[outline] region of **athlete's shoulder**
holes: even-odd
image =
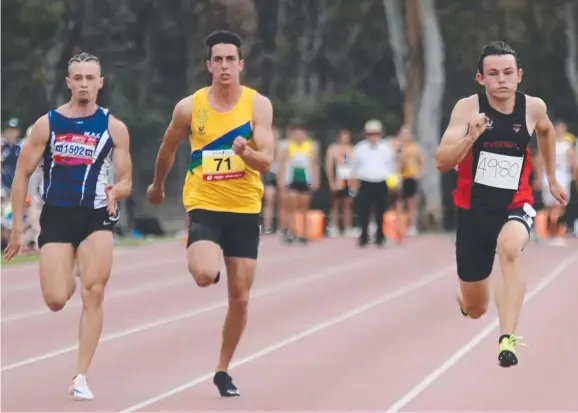
[[[270,111],[274,110],[273,109],[272,101],[266,96],[257,91],[257,90],[245,87],[253,96],[253,105],[255,109],[265,110]]]
[[[197,95],[196,94],[198,91],[193,94],[185,97],[179,100],[175,105],[173,112],[173,119],[181,120],[190,122],[193,116],[193,103]]]
[[[538,97],[525,94],[524,95],[526,102],[526,108],[531,112],[536,115],[545,115],[547,112],[547,106],[544,100]]]
[[[454,108],[463,109],[468,109],[475,108],[479,106],[479,94],[476,93],[466,97],[464,97],[458,100],[454,106]]]
[[[128,134],[128,128],[126,124],[121,120],[115,116],[109,113],[108,121],[109,123],[108,125],[111,132],[114,138],[115,133],[120,133],[124,134],[124,133]]]
[[[253,96],[253,121],[266,124],[273,124],[273,106],[271,100],[267,97],[256,91],[252,89],[254,91]]]

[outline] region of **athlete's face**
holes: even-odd
[[[511,98],[516,91],[518,85],[522,79],[522,69],[518,69],[516,60],[513,55],[492,55],[484,58],[483,65],[483,74],[477,73],[476,78],[480,85],[484,86],[489,95],[499,100],[505,100]]]
[[[337,142],[342,145],[349,145],[351,142],[351,135],[349,131],[341,131],[338,138]]]
[[[68,74],[66,81],[68,88],[71,90],[72,98],[80,104],[86,104],[96,102],[98,92],[103,86],[103,79],[101,76],[101,69],[99,63],[94,61],[88,61],[84,62],[74,62],[70,64]]]
[[[555,128],[557,137],[562,138],[564,137],[568,130],[566,124],[562,122],[558,122],[555,124]]]
[[[292,140],[298,143],[301,143],[305,141],[306,137],[305,131],[304,130],[299,128],[295,128],[290,132],[290,136]]]
[[[411,127],[407,125],[403,125],[400,129],[399,134],[399,136],[401,143],[409,143],[413,141],[413,133]]]
[[[225,85],[239,82],[239,76],[243,69],[244,65],[244,61],[239,58],[237,47],[231,44],[218,44],[213,46],[211,60],[207,62],[208,70],[213,76],[214,81]]]

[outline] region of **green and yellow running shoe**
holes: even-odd
[[[516,344],[524,346],[527,345],[521,342],[523,337],[520,337],[508,335],[502,335],[499,340],[499,344],[498,361],[500,366],[506,368],[517,365],[518,364],[518,360],[516,348]]]

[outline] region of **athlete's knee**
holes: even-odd
[[[62,310],[65,306],[69,298],[69,292],[64,290],[62,291],[52,291],[44,293],[44,299],[46,304],[51,311],[56,312]]]
[[[486,313],[488,309],[488,303],[482,301],[469,303],[466,301],[463,306],[465,307],[463,309],[469,317],[473,319],[478,319],[482,317]]]
[[[246,312],[248,308],[249,302],[249,291],[236,291],[229,294],[229,307],[235,311],[240,312]]]
[[[196,283],[200,287],[207,287],[213,284],[219,272],[218,270],[216,271],[208,267],[198,267],[192,268],[194,267],[189,266],[189,271],[193,277]]]
[[[511,241],[506,240],[499,242],[497,248],[497,252],[500,260],[507,262],[515,262],[519,257],[521,253],[521,247],[516,243]]]
[[[105,285],[101,283],[95,283],[87,287],[83,285],[82,292],[82,298],[83,308],[86,310],[90,310],[97,309],[101,307],[104,300]]]

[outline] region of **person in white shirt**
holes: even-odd
[[[386,240],[383,231],[383,218],[388,202],[388,188],[386,182],[387,178],[396,173],[398,169],[396,151],[383,138],[383,126],[379,120],[368,120],[364,126],[365,139],[355,145],[353,155],[353,174],[355,178],[353,191],[356,192],[359,225],[361,230],[359,245],[364,246],[368,244],[369,240],[368,230],[371,213],[373,208],[377,229],[375,241],[378,246],[383,246]]]

